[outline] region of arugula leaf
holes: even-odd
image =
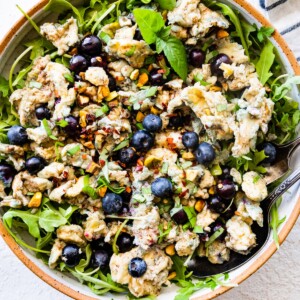
[[[187,215],[189,220],[189,227],[194,228],[196,224],[197,216],[197,214],[194,208],[195,207],[184,206],[183,208]]]
[[[130,139],[125,139],[125,140],[118,144],[113,150],[114,152],[119,150],[123,148],[128,146],[130,141],[128,140]]]
[[[159,5],[162,9],[169,10],[173,10],[176,6],[176,0],[155,0]]]
[[[84,22],[83,18],[78,9],[69,2],[66,0],[50,0],[46,6],[44,8],[45,11],[50,11],[58,13],[62,13],[64,11],[68,10],[72,10],[78,19],[79,23],[82,25]]]
[[[83,257],[80,261],[79,264],[75,267],[75,271],[78,272],[84,272],[85,268],[90,265],[89,264],[91,259],[92,252],[90,244],[88,244],[85,249],[85,253],[86,257],[85,260]]]
[[[275,29],[271,27],[267,27],[263,26],[258,30],[257,35],[257,37],[260,42],[262,42],[266,40],[267,40],[267,38],[271,37],[275,30]]]
[[[75,82],[73,81],[75,81],[73,76],[71,74],[67,73],[66,74],[65,72],[64,77],[68,82],[73,83]]]
[[[176,272],[176,276],[174,280],[186,280],[186,274],[187,268],[184,264],[184,263],[183,259],[176,255],[172,256],[171,257],[173,264],[172,269]]]
[[[67,151],[68,154],[72,156],[79,152],[81,148],[80,149],[80,145],[77,145]]]
[[[37,25],[29,15],[18,5],[15,6],[20,10],[20,11],[26,18],[37,32],[40,33],[40,29],[39,28]]]
[[[0,76],[0,92],[1,92],[3,97],[7,97],[9,94],[9,85],[8,80],[7,80],[2,76]]]
[[[281,219],[279,219],[279,214],[278,210],[280,205],[282,201],[282,197],[280,197],[274,204],[271,209],[271,220],[269,225],[272,229],[272,231],[273,239],[276,245],[277,249],[279,249],[279,244],[278,229],[281,224],[285,221],[286,217],[286,216]]]
[[[128,219],[124,221],[118,229],[114,237],[112,247],[114,253],[117,254],[119,253],[119,250],[117,244],[117,240],[122,230],[129,220]]]
[[[251,33],[256,32],[256,28],[252,25],[247,22],[247,21],[242,19],[241,21],[241,25],[243,30],[243,34],[248,47],[249,48],[251,47],[253,43],[252,42],[250,39],[250,37]]]
[[[155,43],[157,37],[157,33],[164,27],[165,22],[160,13],[147,9],[143,9],[139,8],[133,10],[133,13],[142,35],[145,41],[149,44]]]
[[[218,230],[213,233],[213,235],[211,235],[209,239],[205,244],[205,246],[206,248],[210,246],[224,231],[224,228],[219,228]]]
[[[266,83],[270,78],[273,74],[270,70],[273,64],[275,59],[274,48],[273,44],[268,40],[264,46],[260,55],[260,57],[257,63],[256,64],[256,70],[258,74],[260,80],[263,85],[267,84]]]
[[[53,232],[55,229],[56,228],[62,225],[64,225],[69,221],[56,210],[55,211],[47,209],[47,210],[42,211],[39,216],[39,226],[47,232]]]
[[[89,177],[87,174],[84,178],[84,186],[82,190],[82,192],[83,192],[93,199],[94,200],[98,198],[99,198],[97,191],[90,186],[89,183]]]
[[[48,232],[44,237],[41,237],[37,239],[36,244],[36,248],[38,249],[42,249],[49,245],[51,243],[52,239],[52,232]]]
[[[63,119],[58,121],[57,120],[56,125],[63,128],[67,126],[68,124],[69,123],[65,120]]]
[[[273,101],[275,102],[281,99],[287,95],[287,93],[291,91],[293,85],[299,85],[300,83],[300,76],[289,76],[284,83],[279,85],[277,81],[284,77],[280,76],[279,78],[275,79],[271,86],[272,92],[271,96]],[[283,76],[286,77],[286,75]]]
[[[101,177],[98,179],[98,183],[100,188],[102,187],[106,187],[111,191],[117,194],[120,194],[125,191],[125,188],[123,187],[118,187],[109,183],[109,181],[108,181],[103,177]]]

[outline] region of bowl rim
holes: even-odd
[[[3,225],[2,218],[0,224],[0,234],[13,253],[20,259],[22,263],[32,271],[36,275],[45,282],[57,290],[70,297],[77,300],[96,300],[100,298],[91,297],[73,289],[55,279],[36,265],[30,258],[26,256],[24,251],[16,242]],[[275,243],[273,241],[267,248],[262,255],[257,258],[242,274],[238,275],[236,279],[232,281],[232,283],[239,284],[245,280],[262,267],[277,250]],[[287,58],[291,66],[294,71],[295,75],[300,75],[300,66],[291,50],[284,39],[276,29],[273,35],[273,37]],[[279,244],[282,244],[295,224],[300,213],[300,197],[299,197],[289,218],[279,233]],[[264,26],[273,27],[271,23],[255,8],[245,0],[231,0],[244,9],[253,17]],[[7,33],[0,42],[0,56],[4,51],[5,49],[23,25],[28,21],[23,15]],[[202,296],[197,296],[193,297],[193,300],[205,300],[212,299],[224,293],[233,287],[223,286]],[[32,16],[41,10],[48,2],[48,0],[41,0],[27,12],[29,16]]]

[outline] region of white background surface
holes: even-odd
[[[219,297],[218,300],[274,300],[300,300],[300,294],[300,219],[279,251],[256,273],[238,287]],[[70,299],[46,284],[24,266],[14,255],[0,237],[0,300],[66,300]],[[27,10],[39,1],[37,0],[0,0],[0,40],[3,36],[21,15],[14,4],[19,4],[23,9]]]

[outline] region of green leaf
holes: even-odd
[[[68,154],[72,156],[79,152],[81,148],[80,149],[80,145],[77,145],[67,151]]]
[[[88,244],[85,249],[85,254],[86,258],[84,259],[82,258],[79,263],[75,268],[75,271],[78,272],[84,272],[85,268],[89,266],[92,254],[92,252],[90,244]]]
[[[194,228],[196,224],[197,216],[197,214],[194,208],[195,207],[184,206],[183,208],[187,215],[189,220],[190,226],[192,228]]]
[[[206,248],[210,246],[224,231],[224,228],[220,227],[222,228],[220,228],[211,235],[209,239],[205,244],[205,246]]]
[[[80,14],[79,10],[68,1],[66,0],[50,0],[46,6],[44,8],[45,11],[50,11],[58,13],[62,13],[64,11],[68,10],[72,10],[73,12],[77,17],[80,24],[83,24],[84,22],[84,21],[81,14]]]
[[[41,237],[37,239],[36,246],[37,249],[42,249],[46,247],[46,246],[50,244],[53,238],[52,236],[52,232],[48,232],[44,237]]]
[[[270,71],[275,59],[274,48],[273,44],[269,41],[267,41],[261,52],[260,57],[257,63],[256,64],[256,70],[258,74],[260,80],[263,85],[267,84],[266,83],[273,74],[271,71]]]
[[[67,73],[66,74],[65,72],[64,77],[68,82],[73,83],[74,83],[74,78],[71,74]]]
[[[174,70],[180,77],[181,79],[186,80],[188,71],[187,59],[186,50],[184,46],[180,40],[175,37],[171,36],[167,39],[165,46],[163,50],[165,55],[171,66]]]
[[[68,124],[68,122],[67,121],[62,119],[62,120],[56,122],[56,125],[63,128],[67,126]]]
[[[266,40],[270,37],[271,37],[275,30],[273,29],[275,28],[270,27],[266,27],[262,26],[258,31],[257,33],[257,37],[260,42],[264,42]]]
[[[184,262],[179,256],[175,255],[171,257],[173,264],[172,269],[176,272],[176,276],[175,279],[178,280],[184,280],[186,279],[186,275],[185,275],[187,268],[188,267],[184,266]]]
[[[98,198],[99,198],[97,191],[90,186],[89,181],[89,177],[87,174],[84,178],[84,186],[82,190],[82,192],[83,192],[93,199],[94,200]]]
[[[98,183],[100,188],[102,187],[106,187],[111,191],[117,194],[120,194],[125,191],[125,188],[123,187],[119,187],[111,184],[103,177],[101,177],[98,179]]]
[[[176,6],[176,0],[154,0],[159,4],[160,8],[167,10],[173,10]]]
[[[133,10],[133,13],[142,35],[145,41],[149,44],[155,43],[157,37],[156,33],[157,33],[163,28],[165,23],[163,18],[160,13],[153,11],[149,9],[143,9],[139,8]]]
[[[128,140],[130,139],[125,139],[125,140],[118,144],[113,150],[114,152],[119,150],[123,148],[128,146],[130,141]]]
[[[275,79],[271,86],[272,92],[272,100],[275,102],[281,99],[287,95],[287,93],[291,91],[294,84],[295,85],[299,85],[300,83],[300,76],[289,76],[283,84],[277,84],[278,80],[282,79],[280,78]]]
[[[241,20],[241,24],[246,42],[249,49],[252,45],[252,40],[251,42],[250,37],[251,33],[256,32],[256,28],[252,25],[247,22],[249,21],[247,21],[243,19]]]
[[[3,215],[3,219],[9,227],[11,229],[12,225],[13,218],[19,218],[28,226],[28,230],[31,235],[36,238],[40,238],[40,232],[38,223],[39,221],[39,214],[33,214],[32,215],[31,210],[27,211],[22,211],[18,210],[10,209]]]
[[[56,211],[49,210],[46,210],[42,211],[39,217],[39,226],[47,232],[52,232],[58,227],[66,224],[68,220],[59,213]]]
[[[104,105],[99,109],[96,110],[96,118],[97,118],[105,114],[109,111],[109,108],[106,104]]]
[[[7,80],[2,76],[0,76],[0,92],[1,92],[3,97],[7,97],[9,94],[9,85],[8,80]]]
[[[52,133],[52,131],[48,123],[47,119],[43,119],[42,121],[43,127],[44,127],[47,134],[51,139],[56,140],[57,140],[57,136],[56,138]]]
[[[117,240],[122,230],[129,220],[128,219],[124,221],[119,227],[114,237],[112,246],[113,250],[114,253],[117,254],[119,253],[119,250],[117,244]]]

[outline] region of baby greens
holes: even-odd
[[[142,35],[145,41],[149,44],[156,44],[156,48],[158,53],[164,52],[170,64],[177,74],[184,80],[186,80],[187,76],[188,69],[187,64],[187,57],[185,48],[181,41],[175,37],[170,35],[170,27],[166,27],[163,19],[161,14],[148,9],[134,9],[133,13]]]

